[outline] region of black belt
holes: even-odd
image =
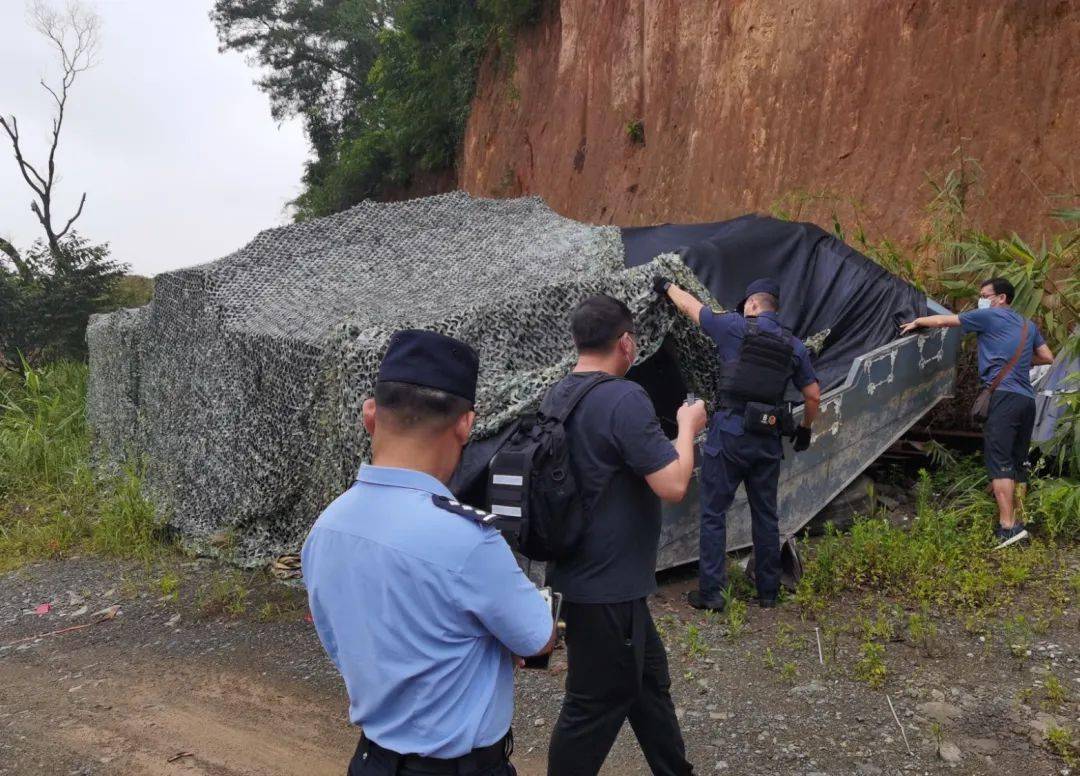
[[[400,754],[381,746],[362,736],[358,749],[362,756],[366,756],[368,752],[381,752],[397,760],[399,768],[406,767],[415,772],[435,774],[451,774],[464,776],[489,769],[507,761],[513,750],[513,735],[511,729],[503,738],[493,744],[475,749],[464,755],[454,758],[441,758],[427,757],[416,754]]]
[[[745,411],[750,400],[740,399],[721,395],[715,401],[714,405],[716,410],[731,410],[741,412]],[[779,408],[783,405],[782,400],[773,402],[769,401],[757,402],[758,403],[765,404]]]

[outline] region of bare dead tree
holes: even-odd
[[[39,82],[55,102],[56,113],[52,120],[51,140],[44,174],[24,156],[18,122],[15,116],[0,116],[0,124],[12,143],[15,159],[23,178],[34,194],[30,208],[44,229],[50,252],[57,262],[64,261],[60,242],[83,212],[87,193],[82,194],[76,211],[59,230],[54,223],[54,187],[57,182],[56,156],[70,91],[78,76],[96,64],[100,38],[101,20],[94,10],[75,0],[70,0],[63,10],[56,10],[42,0],[34,0],[29,8],[30,24],[50,42],[59,55],[62,72],[59,84],[53,87],[43,78]],[[29,278],[32,269],[13,248],[4,250],[24,278]]]

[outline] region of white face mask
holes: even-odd
[[[991,299],[982,297],[980,297],[977,304],[979,309],[987,309],[992,306]]]

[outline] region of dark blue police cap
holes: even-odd
[[[398,382],[437,389],[475,402],[476,385],[478,376],[479,358],[475,350],[462,341],[432,331],[420,330],[399,330],[392,335],[385,355],[380,365],[377,382]]]
[[[762,293],[766,293],[772,295],[779,303],[780,297],[780,288],[777,282],[768,278],[761,278],[753,281],[747,286],[743,299],[738,304],[736,308],[737,312],[742,313],[747,299],[755,294]]]

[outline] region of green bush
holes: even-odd
[[[817,609],[830,598],[849,592],[869,592],[888,595],[917,609],[940,606],[977,610],[1004,602],[1014,591],[1031,581],[1051,565],[1053,547],[1040,539],[1001,553],[992,553],[996,509],[976,460],[965,459],[933,476],[923,471],[916,493],[916,518],[910,527],[898,527],[883,518],[872,516],[858,519],[846,535],[831,529],[810,554],[795,598],[806,608]],[[1026,499],[1026,515],[1038,533],[1051,540],[1074,540],[1080,537],[1080,487],[1075,481],[1063,479],[1036,479]]]
[[[113,556],[150,559],[161,546],[161,524],[150,504],[142,497],[139,471],[133,465],[114,477],[96,478],[90,463],[90,442],[85,416],[86,365],[69,362],[60,362],[36,370],[26,365],[22,374],[0,373],[0,571],[33,559],[61,557],[83,547]]]

